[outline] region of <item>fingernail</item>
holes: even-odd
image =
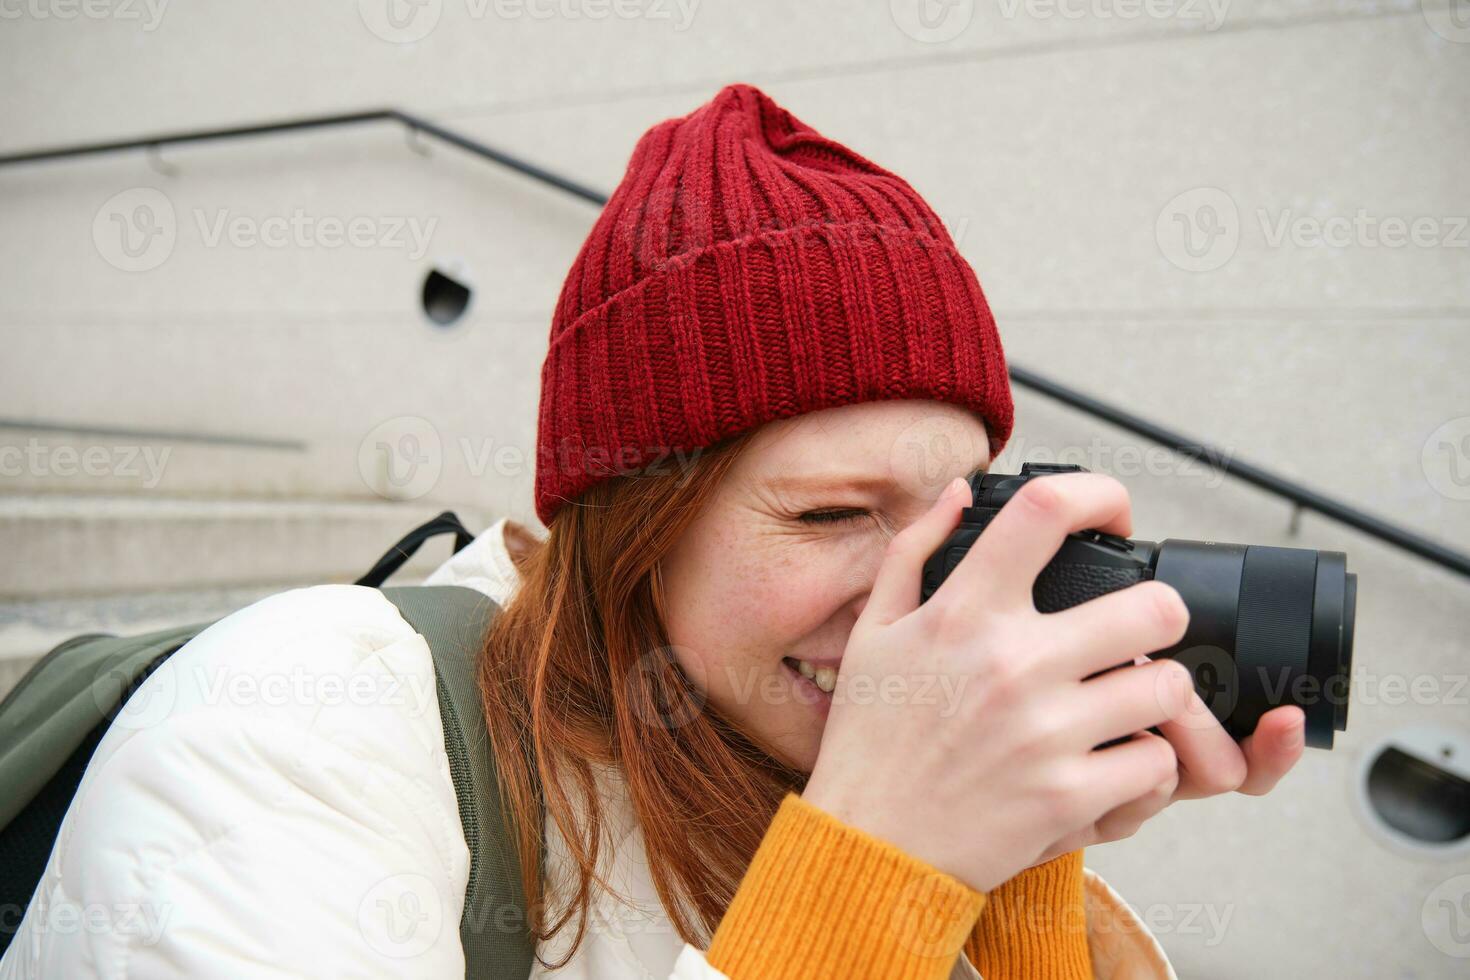
[[[950,483],[944,492],[943,497],[947,499],[959,495],[969,486],[963,477],[956,477]]]
[[[1305,742],[1305,720],[1294,725],[1286,742],[1288,748],[1295,750],[1304,746]]]

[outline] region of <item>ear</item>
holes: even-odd
[[[506,549],[512,560],[519,568],[541,542],[524,526],[507,518],[503,531],[503,537]]]

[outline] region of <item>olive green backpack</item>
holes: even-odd
[[[61,824],[93,752],[126,700],[159,665],[212,623],[205,622],[129,637],[90,633],[67,640],[42,657],[0,704],[0,909],[26,909],[41,878]],[[481,980],[524,980],[530,973],[535,949],[526,929],[525,901],[513,844],[504,822],[483,710],[476,683],[475,655],[499,607],[482,592],[459,586],[382,587],[412,629],[424,636],[431,651],[448,759],[471,863],[460,932],[466,963],[466,977]],[[431,536],[453,532],[456,552],[472,539],[453,512],[445,512],[406,535],[356,584],[377,588]],[[18,913],[0,920],[0,954],[8,947],[22,919]]]

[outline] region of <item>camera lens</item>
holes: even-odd
[[[1226,669],[1209,675],[1220,686],[1207,701],[1232,735],[1241,738],[1253,731],[1262,714],[1278,705],[1294,703],[1305,709],[1307,745],[1330,749],[1335,732],[1346,727],[1357,576],[1345,572],[1346,556],[1340,552],[1169,539],[1159,544],[1153,576],[1177,588],[1192,614],[1184,640],[1157,656],[1176,656],[1190,665],[1199,650],[1224,651]]]

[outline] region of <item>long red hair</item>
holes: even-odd
[[[805,777],[756,745],[707,704],[677,665],[666,632],[660,562],[703,508],[753,433],[741,434],[702,451],[683,467],[618,476],[598,484],[554,515],[546,540],[529,539],[527,551],[516,558],[519,584],[485,638],[479,677],[505,812],[517,846],[532,937],[543,941],[578,920],[568,959],[584,938],[593,887],[610,887],[597,872],[606,829],[593,767],[607,764],[620,770],[644,838],[651,877],[670,920],[684,940],[701,945],[713,934],[786,790],[799,789]],[[551,909],[539,864],[543,814],[554,821],[572,856],[575,874],[566,903]]]

